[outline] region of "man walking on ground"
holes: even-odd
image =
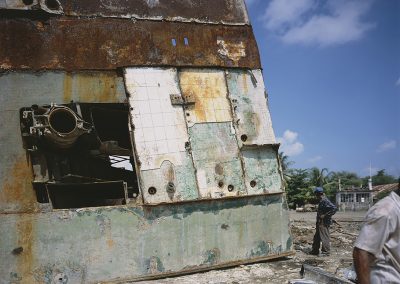
[[[320,245],[322,241],[322,250],[321,248],[322,255],[328,256],[330,253],[330,238],[329,227],[332,222],[332,216],[336,213],[337,209],[335,205],[325,196],[323,192],[323,188],[319,187],[315,187],[314,192],[315,196],[319,199],[317,214],[316,227],[316,231],[313,240],[312,250],[309,254],[315,255],[319,255]]]
[[[354,263],[357,274],[359,284],[392,283],[400,283],[400,190],[400,181],[399,188],[388,196],[378,202],[368,211],[359,235],[355,243],[353,254]]]

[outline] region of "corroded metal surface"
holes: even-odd
[[[179,85],[177,79],[177,71],[173,68],[164,69],[158,68],[126,68],[125,73],[125,82],[130,101],[132,122],[134,126],[134,140],[139,163],[141,186],[145,203],[151,203],[170,202],[197,199],[198,195],[192,160],[185,146],[189,140],[182,105],[172,105],[170,95],[180,96]]]
[[[232,104],[235,121],[234,125],[236,129],[237,139],[241,145],[257,145],[276,144],[275,137],[273,130],[271,119],[265,93],[265,89],[263,80],[261,70],[229,70],[227,73],[227,83],[229,92],[229,96]]]
[[[118,18],[141,19],[160,21],[195,22],[198,23],[211,23],[216,24],[220,23],[232,25],[244,25],[249,23],[245,5],[243,0],[214,0],[210,1],[180,0],[132,0],[128,1],[124,0],[88,0],[84,1],[76,0],[0,0],[0,9],[19,10],[41,10],[51,14],[63,14],[67,16],[92,17],[107,17]],[[212,9],[209,8],[212,4]]]
[[[204,198],[219,198],[229,196],[238,196],[247,194],[243,181],[243,172],[241,162],[239,158],[239,151],[231,123],[204,123],[202,124],[196,124],[189,128],[189,132],[194,162],[200,194]]]
[[[28,10],[37,5],[38,5],[39,1],[37,0],[32,0],[31,3],[24,4],[22,0],[1,0],[0,3],[0,9],[13,9],[20,10],[18,9],[24,10]]]
[[[292,241],[289,229],[288,209],[282,189],[275,141],[266,100],[258,50],[243,0],[0,0],[0,155],[2,162],[0,169],[0,260],[0,283],[76,283],[121,282],[162,277],[264,260],[292,254]],[[63,143],[51,143],[37,134],[47,127],[55,127],[59,133],[68,134],[78,120],[86,121],[88,129],[67,147],[60,147]],[[42,118],[56,105],[61,109],[59,122]]]
[[[169,22],[139,21],[134,22],[127,19],[97,18],[93,19],[78,19],[64,17],[45,20],[36,20],[4,18],[0,20],[0,69],[29,69],[34,70],[45,69],[84,70],[93,69],[113,69],[126,66],[158,66],[162,65],[177,66],[211,66],[253,68],[260,68],[260,63],[257,46],[250,26],[207,25],[203,24]]]
[[[349,284],[354,283],[354,282],[340,277],[327,271],[326,271],[319,267],[313,266],[307,264],[303,264],[300,273],[304,281],[313,281],[313,283],[328,284]]]
[[[268,145],[261,147],[246,147],[241,150],[244,167],[246,188],[249,195],[253,194],[272,193],[283,192],[284,190],[282,183],[281,172],[280,174],[277,153],[277,145]]]
[[[27,72],[21,73],[10,72],[0,75],[0,155],[2,159],[2,165],[0,169],[0,212],[14,213],[19,212],[32,212],[40,209],[40,204],[36,202],[35,194],[31,182],[33,181],[31,163],[23,146],[20,128],[19,112],[21,107],[29,106],[33,104],[68,103],[72,100],[81,102],[122,103],[126,101],[126,96],[122,77],[117,76],[116,72],[94,72],[76,73],[54,72],[32,73]]]
[[[182,92],[182,96],[185,98],[193,98],[194,103],[187,106],[185,111],[188,125],[190,127],[197,123],[226,122],[232,122],[231,107],[227,98],[227,88],[223,70],[209,69],[183,69],[179,74],[180,84]]]
[[[249,23],[244,2],[243,0],[214,0],[210,1],[178,0],[132,0],[128,1],[122,0],[88,0],[84,1],[78,0],[62,0],[60,1],[66,15],[73,16],[91,16],[112,17],[127,18],[174,21],[184,21],[206,23],[248,24]]]
[[[287,255],[292,253],[292,241],[289,231],[288,212],[282,195],[261,195],[236,198],[191,202],[181,204],[140,207],[121,206],[72,210],[61,210],[37,214],[0,214],[0,231],[2,235],[0,246],[0,258],[8,260],[1,263],[0,272],[3,282],[12,283],[18,280],[22,283],[54,283],[61,278],[68,279],[68,283],[94,283],[115,281],[123,283],[128,280],[159,277],[164,275],[205,270],[215,267],[222,267]]]
[[[261,71],[207,69],[182,69],[178,72],[173,68],[128,68],[125,72],[125,81],[130,98],[132,121],[134,125],[134,139],[139,162],[141,185],[145,202],[151,204],[208,198],[220,198],[231,196],[283,192],[274,136],[266,99],[264,95],[264,86]],[[243,135],[249,138],[243,142]]]
[[[41,10],[51,14],[62,14],[63,10],[59,0],[1,0],[0,3],[0,10],[4,9],[13,10]]]
[[[176,69],[144,68],[129,68],[125,70],[125,80],[130,102],[132,121],[134,125],[134,138],[140,161],[140,166],[142,170],[146,170],[160,168],[161,164],[166,160],[172,161],[174,165],[182,165],[180,152],[185,152],[185,144],[188,140],[187,130],[183,113],[182,107],[172,105],[170,101],[170,94],[179,94],[179,87],[176,76]]]

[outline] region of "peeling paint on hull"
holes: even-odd
[[[157,22],[141,20],[136,22],[126,19],[112,19],[108,18],[80,19],[70,18],[50,19],[46,22],[21,19],[0,19],[0,69],[29,70],[37,70],[54,69],[71,71],[76,70],[112,70],[119,67],[132,66],[210,66],[254,68],[260,68],[260,62],[256,42],[249,26],[201,25],[190,23],[164,22]],[[221,38],[227,43],[243,42],[245,56],[233,57],[222,55],[216,42]],[[184,37],[188,41],[186,46]]]
[[[293,254],[288,214],[274,134],[266,97],[257,45],[247,15],[244,0],[86,0],[34,0],[30,1],[0,0],[0,154],[2,164],[0,171],[0,283],[117,283],[170,276],[254,262]]]
[[[21,233],[18,228],[25,227],[25,238],[5,238],[0,244],[0,258],[9,260],[0,266],[0,275],[7,281],[11,275],[18,275],[23,283],[51,283],[56,275],[65,275],[71,283],[91,283],[151,278],[232,265],[292,254],[291,247],[285,245],[290,238],[287,213],[281,214],[283,199],[281,195],[242,197],[241,198],[184,203],[179,205],[162,205],[147,207],[113,207],[73,210],[60,210],[52,212],[26,215],[15,214],[1,215],[0,232],[8,231],[7,236],[17,236]],[[12,255],[11,251],[16,247],[23,247],[23,252],[18,255]]]

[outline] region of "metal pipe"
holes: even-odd
[[[63,106],[55,106],[51,108],[48,114],[48,126],[44,132],[44,136],[51,142],[59,148],[66,149],[72,147],[80,135],[89,132],[91,128],[87,127],[87,123],[80,118],[74,111],[67,107]]]

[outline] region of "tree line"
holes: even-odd
[[[302,206],[310,203],[314,203],[314,198],[313,189],[316,187],[323,187],[325,193],[330,200],[334,202],[335,200],[336,193],[339,189],[339,183],[342,190],[350,188],[368,188],[368,182],[369,176],[361,177],[354,172],[344,171],[330,171],[326,168],[321,168],[313,167],[308,169],[290,168],[293,163],[283,152],[279,152],[279,158],[283,172],[283,176],[286,189],[288,204],[290,208],[294,208],[297,206]],[[384,168],[376,172],[372,177],[372,184],[377,185],[397,183],[399,179],[386,173]]]

